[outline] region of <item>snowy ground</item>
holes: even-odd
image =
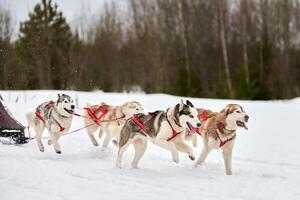
[[[47,144],[45,153],[40,153],[37,148],[35,142],[20,146],[0,145],[0,199],[4,200],[23,199],[21,200],[50,199],[142,199],[254,199],[300,199],[300,145],[300,98],[288,101],[246,101],[224,100],[198,99],[188,98],[198,107],[209,108],[217,111],[222,109],[227,103],[240,103],[250,115],[249,131],[239,130],[233,157],[233,176],[226,176],[220,151],[215,151],[210,154],[205,165],[200,168],[193,168],[194,164],[185,154],[180,154],[180,164],[172,163],[170,153],[154,145],[150,145],[140,163],[140,170],[132,169],[130,165],[132,155],[132,148],[124,154],[124,169],[115,168],[116,148],[111,144],[108,149],[102,151],[100,147],[93,147],[84,131],[63,137],[60,142],[62,147],[62,155],[58,155]],[[117,105],[129,100],[138,100],[143,104],[146,111],[153,111],[157,109],[164,109],[179,102],[181,98],[162,94],[147,95],[143,94],[122,94],[95,92],[91,93],[77,92],[65,92],[74,96],[78,94],[79,106],[83,107],[86,102],[95,103],[105,102]],[[26,125],[24,113],[33,110],[42,101],[56,98],[57,91],[18,91],[14,92],[0,91],[7,105],[18,120]],[[75,118],[71,129],[81,128],[83,124],[81,118]],[[195,150],[196,156],[200,154],[201,147]]]

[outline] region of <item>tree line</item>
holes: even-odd
[[[60,89],[91,90],[98,89],[115,92],[137,90],[141,90],[150,93],[168,93],[176,95],[215,98],[262,99],[280,99],[300,96],[300,0],[150,0],[127,0],[126,14],[121,14],[118,6],[112,1],[106,3],[100,15],[90,27],[82,31],[89,37],[84,38],[80,36],[79,27],[73,31],[57,5],[50,0],[41,0],[29,14],[29,20],[20,23],[19,35],[15,42],[11,40],[12,31],[10,10],[0,6],[0,89]]]

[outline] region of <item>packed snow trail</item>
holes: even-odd
[[[132,169],[130,164],[133,154],[132,146],[124,155],[123,168],[119,169],[115,167],[117,149],[111,144],[104,150],[92,145],[85,131],[81,131],[61,138],[62,155],[58,155],[44,141],[45,149],[44,153],[39,152],[35,142],[19,146],[7,145],[0,144],[0,200],[7,200],[20,199],[24,200],[45,199],[116,199],[120,200],[127,199],[249,199],[300,199],[300,150],[299,146],[300,136],[300,105],[300,98],[288,101],[251,101],[219,100],[188,98],[198,107],[208,108],[217,111],[221,110],[228,103],[238,103],[242,105],[250,116],[248,131],[239,129],[233,156],[233,176],[226,176],[221,151],[212,151],[203,167],[194,168],[194,163],[184,154],[180,153],[180,164],[173,163],[169,152],[151,144],[142,158],[139,165],[140,169]],[[129,100],[137,100],[141,102],[146,112],[166,108],[180,102],[181,98],[163,94],[134,94],[91,92],[63,92],[78,97],[79,101],[79,107],[83,107],[88,103],[98,103],[105,102],[113,105],[117,105]],[[7,105],[15,117],[26,126],[25,112],[34,111],[35,107],[45,100],[56,99],[58,91],[0,91]],[[70,131],[84,126],[81,118],[75,117]],[[199,147],[194,151],[198,159],[202,145],[199,137]]]

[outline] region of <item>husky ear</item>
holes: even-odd
[[[186,100],[186,104],[191,107],[194,107],[192,103],[188,100]]]
[[[176,121],[180,120],[178,119],[180,111],[180,104],[177,104],[174,109],[174,111],[173,115]]]
[[[230,113],[229,114],[230,110],[230,105],[228,103],[228,106],[227,104],[224,110],[224,111],[227,117]]]

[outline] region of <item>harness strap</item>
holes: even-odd
[[[40,111],[36,111],[35,113],[36,117],[38,117],[44,124],[45,122],[45,120],[43,116],[42,116]]]
[[[220,132],[218,128],[216,131],[217,138],[218,137],[220,141],[220,143],[219,148],[223,147],[226,143],[232,140],[233,140],[234,137],[235,139],[235,135],[234,135],[230,138],[228,138],[225,140],[223,142],[219,135],[219,131]]]
[[[146,134],[147,132],[147,131],[143,124],[137,119],[135,115],[130,118],[133,120]]]
[[[100,119],[104,117],[104,115],[106,115],[108,111],[103,108],[103,105],[106,105],[102,103],[97,109],[93,109],[88,107],[84,108],[87,112],[88,114],[95,123],[100,126],[99,121]],[[95,113],[96,111],[100,111],[102,114],[98,117],[96,117]]]
[[[201,121],[206,121],[208,119],[207,110],[201,110],[199,114],[199,117]]]
[[[167,141],[169,141],[176,137],[179,133],[178,133],[174,130],[172,126],[171,125],[172,130],[172,134],[168,139],[167,137]]]
[[[146,133],[145,135],[144,133],[145,137],[147,133],[148,135],[147,130],[144,125],[144,124],[154,116],[150,114],[147,114],[149,115],[145,115],[147,116],[148,120],[147,120],[143,123],[140,122],[136,116],[137,115],[134,115],[130,118]]]
[[[172,126],[168,119],[167,120],[167,121],[169,124],[172,130],[172,134],[168,139],[167,137],[167,141],[169,141],[176,137],[179,133],[176,132]]]
[[[36,117],[38,117],[45,125],[46,122],[44,117],[42,116],[40,111],[38,109],[35,113]],[[60,132],[64,131],[66,129],[60,125],[60,123],[55,120],[58,125],[60,128]]]

